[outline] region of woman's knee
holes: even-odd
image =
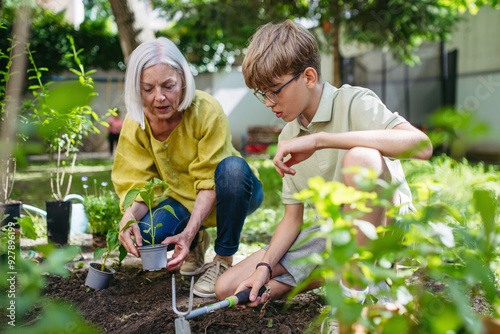
[[[215,173],[215,178],[232,175],[240,175],[245,173],[249,167],[247,163],[243,158],[235,156],[227,157],[220,162],[216,168]]]

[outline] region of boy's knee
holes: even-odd
[[[342,162],[343,164],[343,168],[354,167],[361,167],[370,168],[380,172],[383,171],[384,165],[383,157],[380,151],[372,148],[362,147],[355,147],[347,151],[344,157]]]
[[[216,296],[219,300],[223,300],[228,297],[231,296],[234,291],[229,291],[231,286],[230,282],[227,282],[226,277],[227,275],[222,274],[217,280],[215,286],[215,292]]]

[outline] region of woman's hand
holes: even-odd
[[[142,238],[138,224],[134,223],[128,227],[124,230],[121,230],[124,225],[129,221],[128,218],[125,222],[122,218],[122,222],[120,223],[119,242],[124,246],[128,253],[135,255],[136,257],[140,257],[139,251],[137,247],[141,247],[142,245]],[[135,246],[131,236],[134,236],[137,246]]]
[[[184,261],[187,257],[189,253],[189,249],[192,241],[195,238],[191,238],[185,231],[181,233],[167,238],[160,244],[164,245],[171,244],[175,244],[174,253],[167,263],[167,270],[171,271],[179,269]]]
[[[148,211],[148,207],[144,203],[134,202],[132,206],[126,210],[120,222],[119,241],[124,246],[128,253],[130,253],[137,257],[141,257],[139,251],[137,247],[142,247],[142,237],[140,229],[138,223],[134,223],[130,225],[125,229],[122,229],[130,220],[137,221],[136,217],[143,217],[146,213]],[[134,236],[135,241],[135,245],[131,237]]]
[[[255,307],[262,303],[266,302],[269,297],[269,293],[263,293],[262,296],[258,296],[258,292],[260,288],[266,284],[270,279],[270,275],[269,271],[266,266],[261,266],[256,269],[252,275],[251,275],[238,286],[234,294],[236,294],[241,291],[251,288],[252,289],[249,296],[250,303],[243,305],[237,305],[241,308],[251,307]]]

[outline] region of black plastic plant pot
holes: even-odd
[[[162,245],[160,244],[153,247],[150,245],[139,247],[139,251],[141,256],[142,262],[143,270],[148,271],[157,271],[167,267],[167,245]]]
[[[70,228],[71,209],[72,203],[69,201],[46,201],[47,225],[47,233],[48,241],[53,243],[57,245],[67,245],[68,239]]]
[[[19,225],[17,221],[21,216],[21,214],[22,202],[18,201],[14,202],[6,203],[1,203],[0,206],[0,218],[4,216],[4,215],[8,215],[8,217],[2,220],[1,224],[0,225],[1,226],[9,225],[17,229],[19,229]],[[14,225],[13,225],[9,223],[14,223]]]
[[[101,265],[97,263],[90,263],[89,270],[86,278],[85,285],[95,289],[100,290],[108,288],[115,272],[116,271],[112,268],[105,267],[107,271],[101,271]]]

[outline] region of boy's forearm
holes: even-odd
[[[427,136],[422,132],[412,126],[408,123],[403,123],[392,129],[384,130],[355,131],[340,133],[317,133],[317,149],[332,148],[348,150],[354,147],[367,147],[379,150],[384,156],[392,158],[398,158],[405,155],[407,158],[424,159],[428,159],[432,154],[432,147]],[[428,142],[421,148],[419,147],[423,142]]]
[[[299,234],[303,221],[303,204],[295,204],[293,205],[287,205],[287,209],[283,218],[278,225],[274,233],[269,246],[261,262],[269,263],[273,267],[280,261],[284,254],[288,251]]]

